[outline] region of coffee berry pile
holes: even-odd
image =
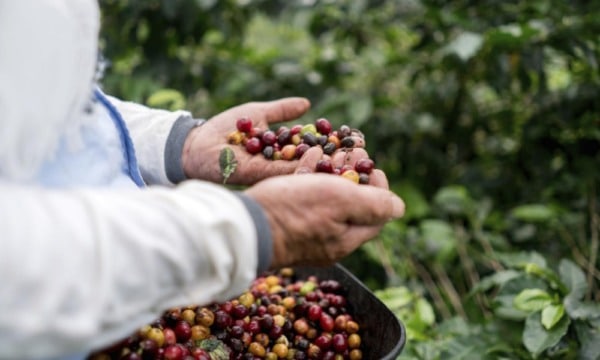
[[[297,279],[292,268],[285,268],[275,272],[266,273],[256,279],[248,290],[235,299],[206,306],[192,306],[169,309],[158,319],[112,347],[90,355],[89,360],[156,360],[255,360],[259,359],[276,360],[282,359],[357,360],[362,359],[360,326],[350,313],[344,290],[339,281],[311,276],[304,279]]]
[[[251,154],[261,154],[268,160],[291,160],[298,159],[311,147],[320,146],[327,157],[317,163],[316,171],[340,175],[361,184],[369,182],[369,175],[374,167],[374,161],[368,158],[360,159],[353,165],[334,166],[330,156],[337,151],[352,151],[353,148],[365,146],[364,136],[361,132],[346,125],[342,125],[337,129],[333,129],[329,120],[325,118],[319,118],[314,123],[303,125],[295,125],[291,127],[282,126],[275,130],[269,129],[265,130],[255,127],[251,119],[247,117],[243,117],[236,120],[236,130],[227,135],[227,143],[244,146],[247,152]]]

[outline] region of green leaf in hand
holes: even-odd
[[[226,147],[221,150],[219,158],[219,163],[221,174],[223,177],[223,184],[225,184],[230,176],[234,173],[237,167],[237,160],[235,159],[235,155],[232,149],[228,147]]]

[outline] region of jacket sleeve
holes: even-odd
[[[3,280],[0,293],[0,358],[45,358],[84,351],[104,346],[127,335],[154,319],[167,307],[223,301],[242,292],[255,277],[258,264],[256,227],[245,203],[237,194],[217,185],[191,180],[170,189],[164,187],[124,190],[51,190],[37,187],[0,183],[0,229],[2,244],[0,255],[0,276]]]
[[[151,108],[137,103],[124,101],[112,96],[107,96],[110,101],[121,114],[127,126],[134,145],[138,162],[142,176],[147,184],[173,185],[186,179],[181,162],[181,156],[184,142],[189,131],[204,120],[195,119],[188,111],[169,111]]]

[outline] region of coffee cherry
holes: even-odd
[[[174,330],[175,335],[178,342],[184,342],[191,338],[191,328],[190,324],[186,321],[185,320],[181,320],[175,325]]]
[[[141,359],[146,360],[155,359],[158,353],[159,346],[158,345],[154,340],[148,339],[142,339],[139,344],[139,348],[141,352]]]
[[[202,340],[208,338],[210,334],[210,329],[207,327],[203,325],[195,325],[191,327],[191,339],[194,341],[198,340]]]
[[[309,145],[305,143],[302,143],[296,146],[296,151],[295,156],[297,159],[301,158],[304,154],[310,147]]]
[[[349,320],[346,325],[346,332],[350,334],[356,333],[359,331],[359,327],[358,323],[352,320]]]
[[[236,126],[237,130],[244,133],[248,133],[252,130],[253,126],[252,120],[250,118],[246,117],[241,117],[243,118],[239,118],[236,122]]]
[[[253,342],[249,345],[248,350],[249,352],[254,355],[260,357],[264,357],[266,353],[266,351],[263,345],[257,342]]]
[[[277,136],[274,131],[268,130],[264,132],[261,139],[262,139],[262,142],[266,145],[272,145],[276,143],[277,141]]]
[[[317,145],[317,138],[314,133],[308,132],[302,136],[302,141],[309,146],[312,147]]]
[[[308,308],[308,312],[307,315],[309,319],[310,320],[315,322],[320,320],[322,314],[322,310],[321,306],[317,305],[312,305]]]
[[[262,151],[263,147],[263,145],[260,139],[255,137],[253,137],[247,140],[245,147],[249,154],[256,154]]]
[[[283,160],[292,160],[296,158],[296,145],[290,144],[286,144],[281,150],[281,156]]]
[[[266,146],[265,146],[262,151],[263,155],[266,159],[272,159],[274,158],[274,154],[275,152],[273,146],[268,146],[270,145]]]
[[[314,340],[314,344],[318,346],[323,350],[328,350],[331,346],[331,335],[327,334],[324,334],[319,336]]]
[[[320,118],[315,121],[315,125],[318,132],[322,134],[327,135],[331,132],[332,128],[331,123],[325,118]]]
[[[359,173],[359,184],[368,184],[370,180],[370,179],[369,175],[365,173]]]
[[[147,335],[147,339],[153,340],[153,341],[157,343],[158,347],[162,347],[165,342],[165,337],[163,332],[160,328],[153,328],[148,331]]]
[[[358,334],[354,333],[353,333],[349,335],[347,340],[348,346],[351,349],[355,349],[360,347],[361,343],[361,338]]]
[[[314,136],[318,132],[316,126],[313,124],[307,124],[303,126],[300,132],[300,135],[303,136],[308,133],[312,133]]]
[[[197,324],[200,324],[209,327],[214,324],[214,317],[215,317],[213,312],[206,308],[199,308],[196,312],[196,316],[195,320]]]
[[[330,315],[326,313],[322,313],[320,318],[319,320],[319,324],[321,328],[324,332],[332,332],[334,329],[335,324],[333,319]]]
[[[341,176],[350,180],[356,183],[359,183],[360,177],[358,173],[354,170],[347,170],[342,173]]]
[[[290,143],[291,141],[291,136],[292,136],[289,130],[283,130],[282,132],[278,134],[278,136],[277,143],[282,147]]]
[[[164,351],[163,358],[166,360],[183,360],[183,351],[181,347],[177,345],[173,344],[174,345],[169,345]]]
[[[172,345],[177,343],[177,338],[175,333],[173,329],[169,328],[165,328],[164,330],[163,328],[164,339],[166,345]]]
[[[363,358],[363,354],[361,350],[359,349],[352,349],[349,353],[349,359],[352,360],[362,360]]]
[[[359,160],[355,163],[355,170],[360,173],[370,174],[374,168],[374,161],[368,158],[364,158]]]
[[[319,172],[329,173],[333,173],[333,165],[331,161],[330,160],[322,159],[320,160],[318,160],[316,166],[316,171]]]
[[[300,134],[300,133],[302,130],[303,125],[297,124],[290,128],[290,131],[291,135]]]
[[[338,131],[338,137],[341,139],[343,139],[349,136],[350,136],[352,131],[350,127],[346,125],[341,125]]]
[[[332,348],[338,353],[342,353],[347,350],[348,346],[347,340],[346,339],[343,334],[339,333],[333,335],[332,340]]]
[[[348,136],[348,137],[343,138],[340,143],[340,146],[346,148],[351,148],[354,146],[355,142],[353,138]]]

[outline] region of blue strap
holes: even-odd
[[[99,89],[95,89],[95,93],[96,99],[100,101],[106,108],[109,112],[114,123],[118,130],[120,136],[121,144],[124,150],[124,155],[126,159],[126,163],[123,170],[127,173],[137,186],[142,187],[146,185],[141,175],[138,165],[132,141],[125,123],[120,113],[108,99]]]

